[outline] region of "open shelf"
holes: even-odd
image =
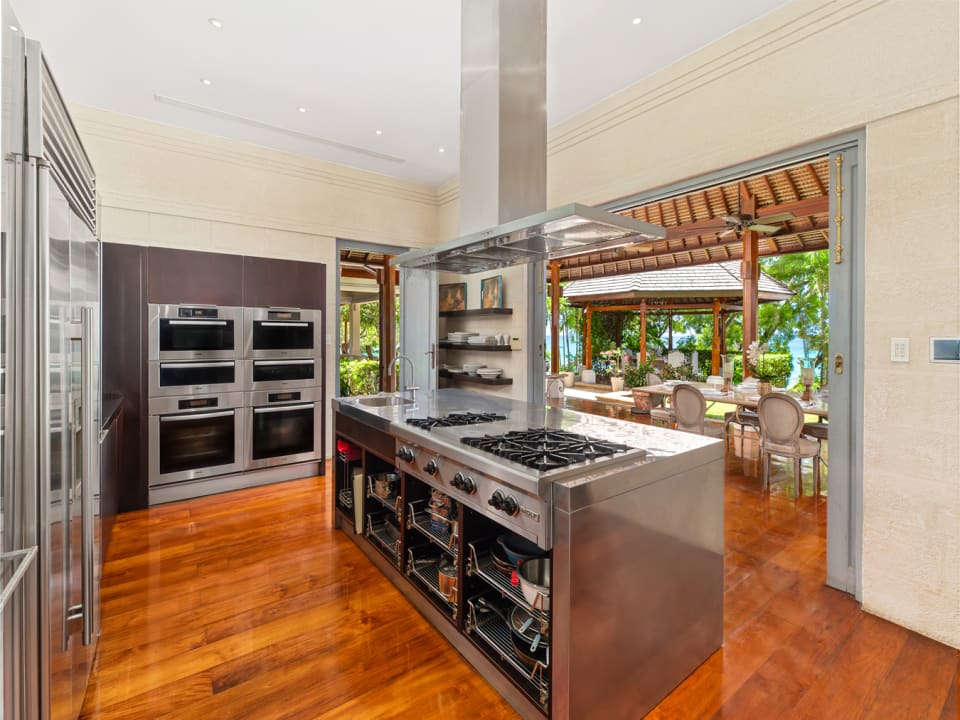
[[[512,603],[521,607],[529,612],[540,622],[542,630],[546,630],[549,626],[549,615],[541,609],[548,599],[538,594],[533,605],[526,600],[519,585],[515,586],[511,584],[510,578],[495,567],[488,547],[479,542],[467,543],[468,555],[467,574],[481,578],[492,588],[498,591],[503,598],[509,599]]]
[[[434,530],[430,525],[431,514],[427,509],[428,500],[419,500],[409,503],[408,507],[409,511],[408,526],[417,530],[435,545],[451,555],[456,559],[458,555],[456,521],[443,520],[452,526],[452,532],[441,533]]]
[[[374,482],[368,475],[367,482],[367,497],[380,503],[383,507],[392,512],[399,518],[402,505],[402,498],[399,494],[392,498],[384,498],[378,495],[374,491]]]
[[[505,378],[501,377],[495,378],[484,378],[464,373],[462,374],[452,374],[442,368],[439,372],[439,377],[452,380],[452,381],[473,384],[504,386],[513,384],[512,378]]]
[[[367,521],[367,525],[366,534],[375,542],[373,544],[379,549],[398,567],[400,567],[400,554],[399,550],[400,546],[399,531],[396,539],[392,538],[387,530],[388,521],[379,519],[369,513],[366,517]]]
[[[439,347],[442,349],[465,350],[470,351],[495,352],[512,352],[511,345],[457,343],[449,341],[439,341]]]
[[[449,601],[440,590],[439,581],[439,568],[440,559],[424,552],[424,549],[430,550],[427,545],[422,548],[408,548],[408,552],[407,575],[420,581],[416,585],[426,590],[429,597],[438,602],[441,607],[445,607],[450,613],[450,617],[456,619],[458,611],[458,605]]]
[[[512,315],[513,311],[512,308],[481,308],[477,309],[455,310],[439,311],[440,317],[459,317],[463,318],[468,317],[491,316],[500,315],[498,316]]]
[[[492,611],[479,608],[475,597],[467,601],[468,609],[466,628],[469,634],[480,640],[477,644],[485,649],[521,680],[520,686],[530,697],[542,707],[546,708],[549,698],[550,687],[549,656],[549,647],[547,651],[547,666],[538,662],[529,670],[522,662],[514,649],[510,630],[501,617]]]

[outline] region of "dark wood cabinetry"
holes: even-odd
[[[248,307],[291,307],[307,309],[320,309],[324,307],[325,289],[323,265],[311,263],[254,257],[243,257],[243,304]]]
[[[325,264],[111,243],[102,244],[102,350],[103,394],[122,396],[123,423],[115,429],[116,441],[123,449],[118,463],[115,483],[105,489],[103,502],[121,512],[147,508],[149,499],[148,479],[148,305],[192,303],[228,306],[265,307],[275,306],[323,309],[326,289]],[[325,354],[320,344],[321,377],[325,377]],[[325,313],[320,336],[326,338]]]
[[[162,304],[192,303],[229,306],[240,306],[244,305],[243,290],[244,256],[162,248],[147,248],[147,302]]]

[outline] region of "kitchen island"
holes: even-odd
[[[334,400],[335,434],[338,445],[333,499],[336,522],[401,591],[523,716],[560,718],[641,717],[722,644],[723,496],[722,442],[700,436],[456,390],[443,390],[412,402],[396,394]],[[503,537],[526,539],[552,566],[550,588],[531,595],[515,575],[497,568],[498,544]],[[517,611],[529,620],[520,633],[510,624]]]

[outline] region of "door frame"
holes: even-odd
[[[831,380],[831,423],[835,428],[831,443],[831,479],[827,502],[827,545],[826,584],[862,599],[864,317],[865,307],[865,130],[861,129],[814,142],[609,202],[599,207],[613,212],[687,193],[816,158],[829,157],[831,166],[829,248],[831,257],[830,290],[830,353],[833,358],[839,353],[844,357],[845,381],[839,380],[831,361],[829,369]],[[841,220],[843,262],[836,264],[837,219]],[[840,181],[842,188],[839,213],[835,159],[842,154]]]
[[[341,285],[341,275],[340,252],[344,249],[349,249],[368,252],[374,252],[393,255],[398,255],[410,249],[404,246],[396,246],[337,238],[336,243],[336,280],[335,284],[336,302],[336,329],[334,348],[335,387],[331,397],[340,397],[339,372],[341,342],[339,316],[339,305]],[[381,357],[381,365],[386,361]],[[381,306],[381,315],[384,310]]]

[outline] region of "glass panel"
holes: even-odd
[[[206,322],[197,320],[160,319],[159,344],[161,352],[186,351],[201,351],[234,350],[234,320],[222,320]]]
[[[234,363],[221,366],[211,366],[202,364],[192,365],[184,363],[160,364],[159,368],[160,382],[160,387],[223,384],[235,382],[236,367]]]
[[[304,380],[310,380],[314,378],[314,371],[315,365],[311,363],[281,364],[267,364],[253,363],[253,382]]]
[[[235,461],[235,415],[211,418],[204,414],[198,414],[185,420],[178,416],[176,421],[165,421],[161,419],[159,426],[159,464],[161,475],[229,464]]]
[[[282,350],[313,350],[313,344],[314,322],[287,323],[272,321],[254,321],[253,326],[253,350],[264,350],[273,349]]]
[[[314,409],[309,408],[289,411],[253,414],[253,451],[252,456],[255,460],[309,452],[314,451]]]

